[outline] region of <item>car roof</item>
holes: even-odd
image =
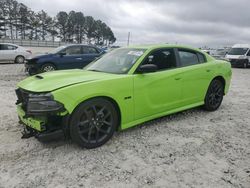
[[[9,43],[0,43],[0,44],[11,45],[18,47],[20,47],[20,46],[15,44]]]
[[[159,48],[182,48],[189,49],[197,51],[201,51],[197,48],[195,48],[188,46],[184,45],[172,44],[151,44],[147,45],[137,45],[126,47],[123,48],[137,48],[142,49],[151,50]]]
[[[89,47],[93,47],[97,48],[97,47],[93,45],[79,44],[68,44],[64,45],[61,46],[65,46],[67,47],[72,46],[82,46]]]
[[[250,45],[248,44],[236,44],[231,47],[233,48],[250,48]]]

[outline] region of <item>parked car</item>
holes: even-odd
[[[101,58],[93,62],[82,70],[76,70],[58,71],[40,74],[27,78],[19,83],[16,91],[18,99],[17,102],[17,110],[20,120],[28,131],[23,137],[27,137],[35,135],[39,139],[43,140],[63,134],[70,136],[73,140],[81,146],[87,148],[94,148],[102,145],[110,139],[116,130],[123,130],[152,119],[199,106],[203,106],[206,110],[211,111],[217,110],[221,104],[223,97],[228,91],[231,78],[231,66],[228,61],[216,60],[209,55],[199,50],[183,46],[173,45],[155,45],[151,46],[139,46],[116,49],[106,54]]]
[[[88,64],[96,58],[102,55],[104,53],[98,48],[93,46],[77,44],[73,44],[75,45],[68,45],[59,47],[55,49],[48,54],[32,57],[34,58],[28,59],[27,59],[25,63],[26,71],[31,75],[32,75],[43,72],[47,72],[57,70],[69,69],[82,68]]]
[[[234,67],[242,67],[247,68],[245,67],[250,67],[250,45],[248,44],[235,44],[228,53],[225,58],[230,61],[231,65]]]
[[[211,54],[210,50],[204,50],[206,49],[202,50],[204,52],[208,54],[209,56]]]
[[[32,54],[33,53],[29,50],[25,49],[25,48],[14,44],[6,43],[0,43],[0,61],[5,61],[3,62],[10,61],[11,61],[15,63],[24,63],[25,59],[30,58],[30,57]]]
[[[211,54],[214,58],[219,59],[225,59],[225,57],[228,53],[230,50],[230,48],[218,48],[220,49],[216,49],[213,54]]]

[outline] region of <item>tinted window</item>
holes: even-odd
[[[3,50],[14,50],[18,48],[15,46],[2,44],[1,46],[0,44],[0,49]]]
[[[16,46],[8,45],[7,46],[7,50],[14,50],[18,48]]]
[[[174,53],[173,49],[161,49],[163,50],[158,50],[150,54],[143,63],[144,64],[153,64],[157,66],[158,68],[158,70],[162,70],[174,68],[176,67],[176,62]]]
[[[183,67],[184,66],[188,66],[192,65],[199,64],[199,60],[196,54],[197,53],[192,52],[179,50],[179,53],[180,61]]]
[[[231,48],[231,49],[228,53],[228,55],[245,55],[248,50],[248,48]]]
[[[248,51],[247,56],[250,56],[250,49],[249,52]]]
[[[65,50],[66,55],[77,55],[82,54],[81,51],[81,47],[79,46],[71,46],[73,47],[69,47],[66,49]]]
[[[197,53],[198,58],[200,63],[202,63],[206,62],[206,59],[204,55],[200,53]]]
[[[98,52],[95,48],[91,47],[83,47],[83,53],[86,54],[97,54]]]

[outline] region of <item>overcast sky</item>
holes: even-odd
[[[213,46],[219,46],[230,45],[236,43],[250,43],[250,4],[249,0],[38,0],[17,0],[22,2],[35,11],[44,10],[53,16],[59,11],[71,11],[69,10],[81,11],[86,15],[92,16],[96,19],[100,19],[109,25],[112,29],[119,44],[126,44],[128,32],[131,32],[131,44],[154,43],[178,43],[191,45],[199,47],[204,45]]]

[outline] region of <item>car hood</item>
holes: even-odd
[[[78,69],[74,69],[76,70],[56,71],[40,74],[33,76],[29,77],[18,83],[18,87],[19,87],[25,90],[33,92],[48,92],[56,90],[67,86],[76,84],[80,83],[96,81],[98,80],[113,79],[117,77],[119,77],[119,75],[112,74],[100,72],[96,72]]]
[[[48,58],[52,57],[56,54],[39,54],[41,55],[37,55],[33,57],[31,58],[33,59],[35,59]]]

